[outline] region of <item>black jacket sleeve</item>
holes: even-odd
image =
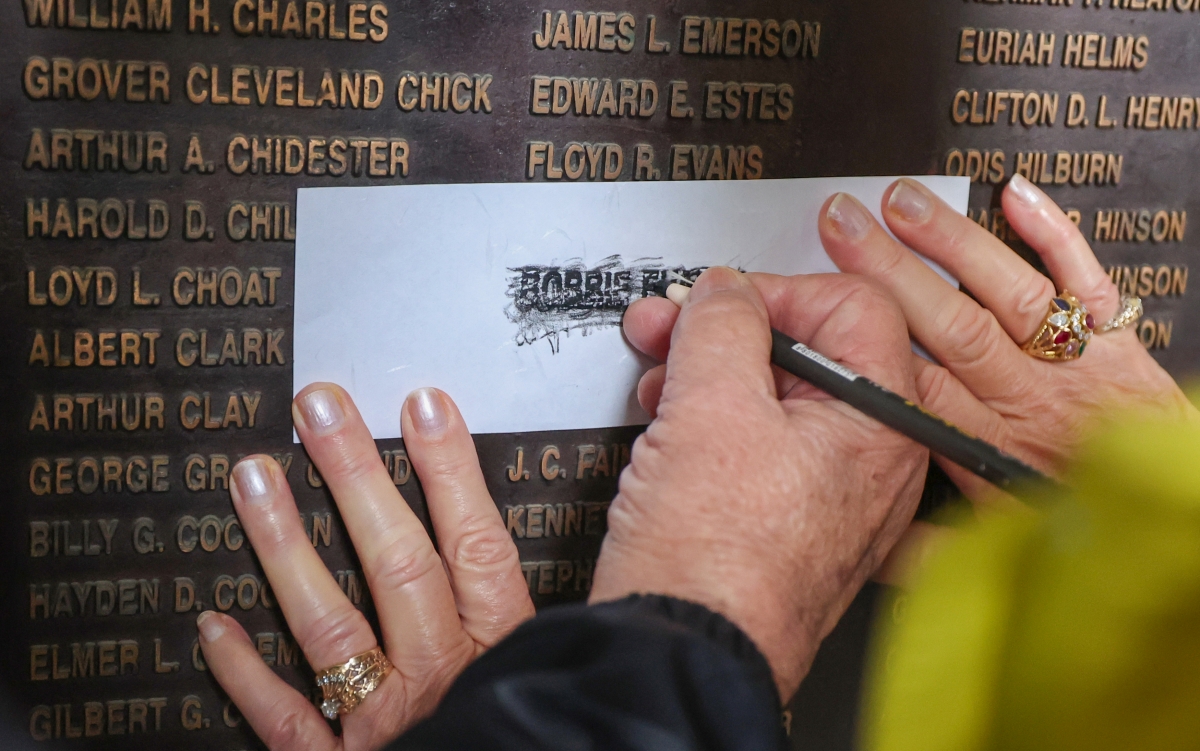
[[[616,602],[593,606],[568,606],[548,610],[524,625],[467,669],[451,688],[436,712],[390,746],[389,751],[464,749],[518,750],[611,749],[624,751],[763,750],[777,751],[785,746],[779,699],[769,666],[754,644],[731,622],[701,606],[661,596],[635,596]]]

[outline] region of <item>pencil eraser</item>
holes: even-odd
[[[681,307],[689,294],[690,288],[681,284],[673,283],[666,288],[665,296],[672,302]]]

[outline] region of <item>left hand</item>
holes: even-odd
[[[297,395],[293,408],[295,428],[335,499],[360,560],[378,613],[384,650],[394,668],[354,711],[341,717],[342,734],[337,736],[313,704],[268,668],[241,626],[229,616],[210,611],[199,617],[200,641],[209,669],[271,751],[370,751],[377,749],[432,712],[451,683],[473,660],[534,614],[515,546],[486,487],[467,427],[450,397],[432,388],[411,393],[402,410],[402,427],[406,449],[424,488],[439,548],[397,490],[358,411],[346,391],[332,384],[313,384]],[[351,604],[317,554],[305,532],[283,471],[271,457],[253,456],[240,461],[231,473],[234,506],[291,631],[311,666],[318,671],[338,665],[379,645],[378,637],[361,612]]]
[[[643,353],[667,363],[645,373],[638,386],[638,399],[655,420],[635,443],[608,515],[608,530],[596,568],[591,602],[613,600],[638,592],[654,592],[696,602],[724,615],[751,638],[771,665],[781,697],[786,701],[797,688],[819,645],[913,518],[928,463],[926,449],[790,374],[771,367],[771,326],[815,347],[909,399],[914,397],[910,349],[898,305],[880,286],[851,275],[771,276],[711,267],[700,276],[681,309],[663,298],[645,298],[628,307],[622,326],[630,342]]]

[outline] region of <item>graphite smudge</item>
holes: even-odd
[[[620,325],[624,311],[633,300],[650,295],[655,285],[671,271],[694,281],[705,268],[666,267],[660,258],[643,258],[626,267],[619,255],[612,255],[590,269],[579,259],[572,259],[560,265],[531,265],[508,269],[511,274],[507,294],[511,302],[504,313],[518,328],[517,345],[528,345],[546,339],[553,353],[559,352],[561,336],[576,331],[584,335],[600,328]]]

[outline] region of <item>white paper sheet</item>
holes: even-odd
[[[400,436],[399,413],[406,394],[422,386],[437,386],[455,398],[472,432],[487,433],[606,427],[649,422],[636,400],[636,383],[651,363],[624,341],[612,292],[614,270],[634,268],[631,285],[640,293],[645,268],[693,268],[722,265],[783,274],[836,272],[816,233],[819,209],[827,197],[838,191],[850,192],[876,213],[891,177],[712,182],[472,184],[301,189],[298,196],[294,346],[294,392],[314,381],[334,381],[349,390],[376,439]],[[958,210],[966,212],[969,188],[967,178],[919,177],[920,181]],[[579,273],[601,268],[601,277]]]

